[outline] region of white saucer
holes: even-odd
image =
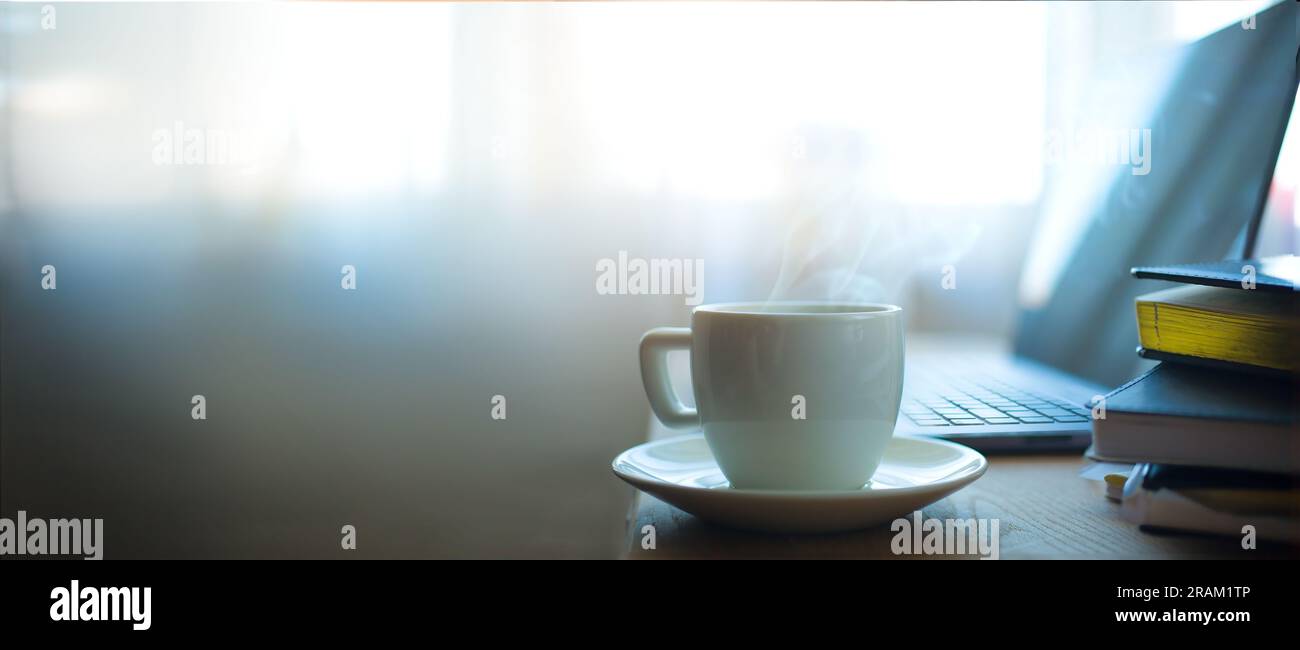
[[[960,489],[982,476],[989,462],[977,451],[954,443],[926,438],[893,437],[878,469],[868,485],[858,490],[815,492],[751,490],[732,489],[716,464],[701,432],[647,443],[628,449],[613,460],[614,473],[637,488],[702,519],[738,528],[771,532],[821,533],[865,528],[903,517]]]

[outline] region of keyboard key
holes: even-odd
[[[1038,409],[1038,412],[1043,415],[1053,417],[1066,416],[1071,414],[1064,409],[1054,408],[1042,408]]]
[[[1052,418],[1043,416],[1027,416],[1023,417],[1019,417],[1020,421],[1024,423],[1051,423],[1053,422]]]
[[[990,424],[1015,424],[1019,422],[1016,418],[1008,417],[993,417],[991,418],[986,418],[986,422]]]
[[[981,420],[974,418],[955,418],[950,420],[951,424],[962,426],[984,424]]]
[[[1073,415],[1067,416],[1054,416],[1055,421],[1065,423],[1087,422],[1089,418]]]
[[[985,419],[996,417],[1005,417],[1002,412],[995,409],[987,408],[977,408],[969,410],[972,414],[983,419]]]

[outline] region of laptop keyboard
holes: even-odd
[[[1076,423],[1088,421],[1091,413],[1083,407],[1049,396],[1021,390],[996,382],[968,383],[945,387],[915,396],[905,396],[901,412],[918,426],[929,427],[965,426],[991,424],[1002,425],[1025,424]]]

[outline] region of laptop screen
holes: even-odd
[[[1121,75],[1139,82],[1133,92],[1112,93],[1115,101],[1136,102],[1146,82],[1158,83],[1162,93],[1152,108],[1132,124],[1118,124],[1143,164],[1117,167],[1098,184],[1058,205],[1047,204],[1043,221],[1050,226],[1053,208],[1078,217],[1069,245],[1054,248],[1048,265],[1026,264],[1022,286],[1022,308],[1015,345],[1017,353],[1103,384],[1117,385],[1137,371],[1133,299],[1161,286],[1154,281],[1133,279],[1128,270],[1136,266],[1213,261],[1240,254],[1242,234],[1259,213],[1261,190],[1272,171],[1280,137],[1295,96],[1296,3],[1283,1],[1254,16],[1249,29],[1236,22],[1173,53],[1166,66],[1150,70],[1149,79],[1140,73],[1151,67],[1138,60]],[[1294,226],[1284,234],[1275,233],[1278,217],[1270,220],[1268,232],[1261,231],[1261,252],[1295,245]],[[1278,212],[1288,190],[1280,185],[1296,175],[1283,173],[1273,187],[1280,198],[1268,201],[1271,213]],[[1040,288],[1027,299],[1023,286],[1036,284]],[[1061,181],[1069,190],[1078,177],[1068,176]],[[1280,164],[1293,164],[1294,155],[1289,151]],[[1043,253],[1036,237],[1031,254]]]

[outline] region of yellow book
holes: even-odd
[[[1140,343],[1148,350],[1295,372],[1300,368],[1300,294],[1286,294],[1195,285],[1185,285],[1140,296],[1135,300]]]

